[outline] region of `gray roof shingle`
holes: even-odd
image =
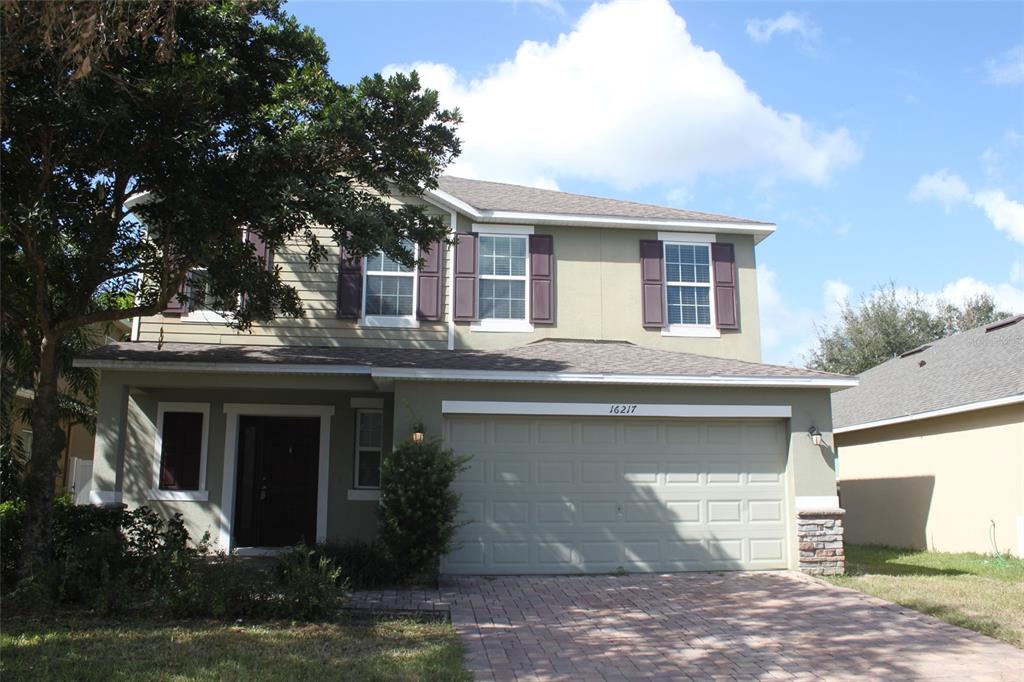
[[[989,331],[980,327],[933,342],[925,350],[892,359],[859,375],[860,385],[835,393],[832,397],[834,427],[841,428],[1024,394],[1024,320]]]
[[[535,188],[512,184],[468,179],[446,175],[439,178],[439,189],[469,204],[479,210],[487,210],[600,216],[671,220],[683,220],[769,226],[770,223],[735,217],[626,201]]]
[[[549,339],[502,351],[405,349],[385,348],[214,345],[179,343],[166,343],[159,347],[153,342],[116,343],[98,348],[79,357],[89,364],[114,362],[307,364],[321,364],[384,368],[400,368],[526,372],[554,372],[592,374],[789,379],[812,379],[835,380],[848,378],[824,372],[639,347],[627,342],[553,340]]]

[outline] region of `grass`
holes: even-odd
[[[0,678],[15,680],[176,680],[302,680],[469,680],[463,661],[463,648],[450,624],[402,620],[300,624],[282,622],[241,624],[212,621],[155,622],[138,618],[107,620],[57,611],[44,617],[5,615],[0,633]]]
[[[859,545],[846,545],[847,575],[828,578],[834,584],[855,589],[939,618],[949,623],[979,632],[1024,649],[1024,560],[969,553],[948,553]]]

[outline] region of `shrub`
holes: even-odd
[[[304,545],[300,545],[290,549],[279,557],[277,569],[279,585],[278,603],[272,615],[307,620],[322,618],[336,612],[343,602],[348,583],[343,578],[342,571],[336,567],[331,559]]]
[[[396,580],[396,573],[390,557],[381,542],[350,541],[336,545],[322,545],[317,547],[317,551],[331,560],[349,581],[352,588],[370,588],[393,584]]]
[[[0,589],[4,594],[15,587],[18,564],[21,555],[23,519],[25,511],[25,502],[20,499],[11,499],[0,503],[0,542],[2,546],[0,553]]]
[[[452,549],[452,540],[458,525],[456,520],[460,499],[458,494],[451,490],[451,484],[466,467],[467,457],[456,457],[451,450],[442,448],[437,440],[419,442],[405,441],[383,460],[381,475],[381,501],[379,509],[380,540],[391,559],[398,579],[408,581],[436,579],[440,557]]]

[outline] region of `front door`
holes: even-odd
[[[286,417],[242,416],[239,420],[239,443],[237,477],[237,502],[235,512],[235,546],[280,547],[301,543],[315,544],[320,419],[316,417]]]

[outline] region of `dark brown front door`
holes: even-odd
[[[244,416],[239,419],[239,441],[234,540],[236,546],[281,547],[303,542],[311,545],[315,543],[319,446],[319,418]]]

